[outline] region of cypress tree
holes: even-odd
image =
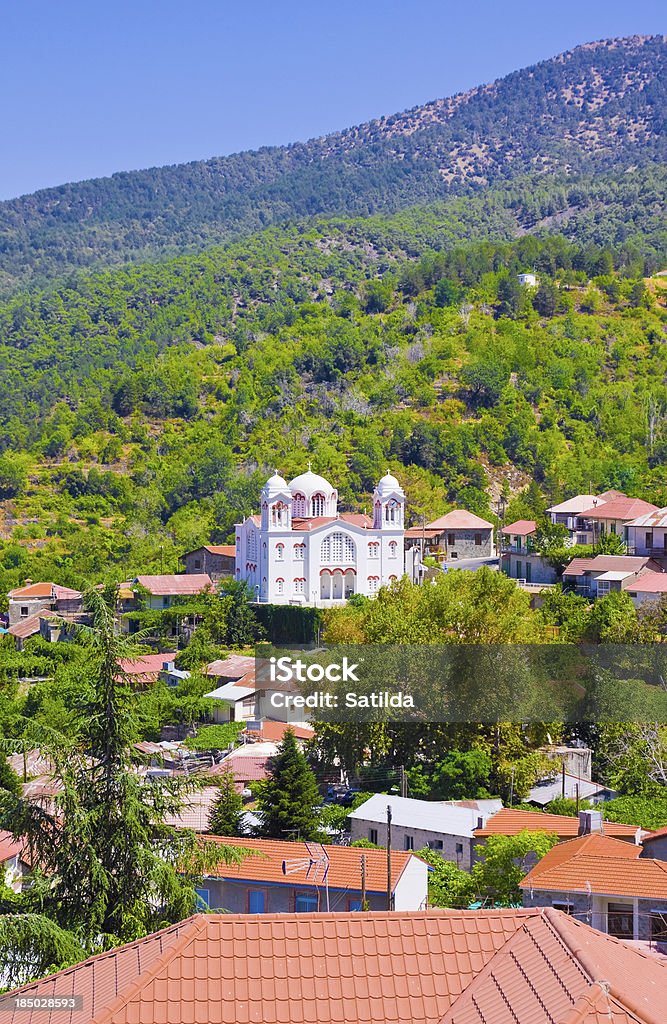
[[[238,837],[244,835],[242,797],[236,790],[234,772],[228,768],[221,777],[219,786],[220,790],[212,807],[209,822],[209,829],[212,834],[220,836]]]
[[[293,731],[289,728],[285,733],[276,755],[272,760],[269,778],[263,784],[257,803],[261,818],[260,834],[265,837],[279,839],[308,840],[317,838],[319,833],[319,822],[315,809],[321,802],[316,779],[296,741]]]

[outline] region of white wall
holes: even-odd
[[[394,890],[394,909],[397,911],[425,909],[427,904],[428,890],[428,865],[417,857],[411,856]]]

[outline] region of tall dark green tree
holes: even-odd
[[[308,840],[317,838],[319,824],[316,809],[321,802],[316,779],[296,741],[293,731],[288,729],[272,762],[270,775],[263,786],[257,802],[261,818],[260,835],[270,838],[279,839]]]
[[[139,654],[136,644],[116,632],[114,620],[115,593],[93,589],[85,595],[92,625],[82,628],[78,638],[88,647],[88,672],[77,734],[68,740],[53,733],[42,747],[54,763],[53,782],[57,794],[50,809],[6,792],[0,795],[5,826],[25,840],[48,883],[41,892],[43,915],[71,934],[87,951],[120,941],[129,941],[190,914],[196,906],[195,887],[208,860],[238,859],[237,851],[216,847],[216,854],[191,832],[166,826],[165,817],[181,810],[185,790],[196,783],[147,779],[137,768],[132,747],[137,738],[136,693],[121,663]]]
[[[229,769],[222,774],[219,785],[220,791],[213,805],[209,819],[209,829],[212,834],[219,836],[237,837],[244,834],[242,797],[236,790],[233,770]]]

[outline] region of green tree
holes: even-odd
[[[543,280],[540,284],[532,299],[533,305],[536,311],[543,317],[552,317],[555,315],[558,303],[558,290],[553,282],[549,280]]]
[[[318,838],[319,822],[315,809],[322,803],[315,777],[298,745],[292,730],[288,729],[271,763],[270,774],[263,784],[257,803],[257,807],[261,818],[260,835],[276,839],[299,839],[308,840]]]
[[[470,873],[460,868],[450,861],[445,860],[438,852],[428,848],[424,848],[418,852],[419,858],[429,864],[431,869],[428,875],[428,901],[431,906],[454,908],[467,908],[476,896],[476,890],[475,883]]]
[[[480,896],[502,906],[521,906],[522,898],[519,883],[530,868],[550,850],[558,841],[557,835],[543,831],[532,831],[524,830],[513,836],[489,836],[484,843],[476,846],[475,850],[480,859],[473,866],[471,875],[477,891]]]
[[[114,614],[116,592],[91,589],[85,599],[93,624],[80,628],[79,636],[86,649],[84,689],[78,728],[72,738],[59,736],[52,731],[40,745],[54,763],[54,781],[58,794],[52,811],[8,793],[0,794],[5,823],[15,836],[24,837],[49,884],[41,893],[44,916],[73,935],[87,950],[104,942],[131,941],[167,923],[180,920],[195,907],[195,888],[207,859],[238,861],[238,852],[223,847],[213,851],[199,843],[194,833],[165,826],[165,815],[181,810],[185,787],[173,780],[145,779],[136,767],[131,753],[138,734],[135,689],[120,665],[124,659],[138,656],[137,645],[116,632]]]
[[[211,833],[220,836],[236,837],[244,835],[243,812],[243,804],[241,794],[237,792],[233,770],[228,769],[221,775],[219,783],[219,792],[212,807],[209,819],[209,829]]]

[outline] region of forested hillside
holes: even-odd
[[[326,213],[366,215],[461,193],[472,194],[490,185],[526,175],[599,173],[664,160],[667,101],[667,44],[662,36],[606,41],[584,46],[461,95],[443,99],[317,140],[189,164],[114,175],[108,178],[54,188],[0,204],[0,291],[7,293],[24,284],[40,284],[69,270],[198,250],[231,237],[250,234],[270,224]]]
[[[28,576],[79,585],[88,580],[154,569],[176,570],[178,554],[202,540],[227,540],[238,518],[256,509],[260,485],[276,464],[287,476],[303,470],[305,460],[339,483],[344,506],[366,508],[378,474],[390,464],[406,486],[411,522],[458,504],[493,519],[500,492],[511,498],[510,512],[520,516],[569,491],[617,488],[667,505],[667,399],[667,340],[664,278],[651,276],[667,259],[662,210],[664,170],[651,168],[617,178],[486,193],[469,204],[458,200],[384,217],[316,222],[266,232],[205,254],[73,278],[64,285],[12,298],[0,306],[0,538],[0,590]],[[529,268],[538,274],[538,290],[521,288],[516,274]],[[518,221],[531,222],[536,233],[516,237]],[[547,233],[556,225],[573,237]]]

